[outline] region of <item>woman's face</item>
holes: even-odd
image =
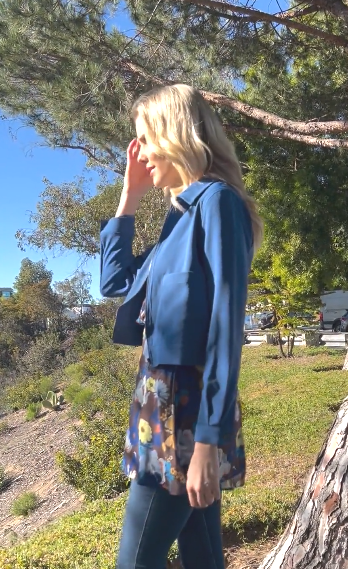
[[[135,120],[135,124],[139,146],[138,162],[139,161],[144,163],[152,178],[154,186],[161,188],[172,188],[182,186],[182,181],[177,171],[171,162],[164,158],[157,155],[148,135],[148,130],[145,123],[139,115]]]

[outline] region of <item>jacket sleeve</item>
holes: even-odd
[[[124,296],[129,292],[138,271],[140,269],[153,247],[148,248],[144,253],[138,256],[134,256],[132,252],[132,246],[134,235],[135,217],[130,215],[125,215],[107,220],[101,221],[100,243],[101,265],[100,292],[105,297],[113,297]]]
[[[203,387],[200,407],[195,434],[195,442],[218,444],[222,430],[230,434],[234,418],[238,379],[243,341],[243,336],[248,277],[252,256],[252,232],[249,214],[243,201],[235,192],[228,187],[224,186],[208,198],[202,205],[203,251],[203,264],[208,286],[209,305],[211,309],[211,315],[208,335],[206,359],[203,375]]]

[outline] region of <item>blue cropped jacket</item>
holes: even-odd
[[[141,345],[143,328],[136,321],[146,294],[146,334],[151,365],[193,365],[204,366],[202,399],[194,439],[199,442],[218,444],[222,434],[233,421],[242,346],[248,278],[253,254],[253,245],[251,220],[244,202],[233,188],[224,182],[203,178],[183,191],[177,199],[185,212],[172,207],[167,215],[158,243],[136,258],[131,251],[134,232],[134,216],[127,215],[101,222],[101,294],[106,297],[127,296],[117,313],[113,337],[115,343],[137,346]]]

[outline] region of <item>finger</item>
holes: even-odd
[[[128,157],[133,158],[134,156],[134,152],[138,147],[138,141],[137,139],[133,139],[130,143],[127,150]]]
[[[215,498],[213,490],[211,486],[206,486],[204,492],[204,499],[207,507],[213,504],[215,500]]]
[[[196,492],[192,490],[188,490],[188,495],[190,506],[193,508],[199,508]]]

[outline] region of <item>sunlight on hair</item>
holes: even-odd
[[[164,157],[173,163],[182,180],[182,186],[171,189],[172,203],[178,208],[176,197],[189,185],[204,175],[224,181],[231,185],[244,201],[251,217],[254,240],[254,251],[258,249],[262,241],[263,225],[253,198],[245,191],[240,165],[236,155],[233,143],[228,139],[217,116],[199,92],[191,86],[181,84],[157,88],[141,96],[133,106],[132,115],[134,120],[138,115],[142,117],[148,127],[148,135],[158,155]]]

